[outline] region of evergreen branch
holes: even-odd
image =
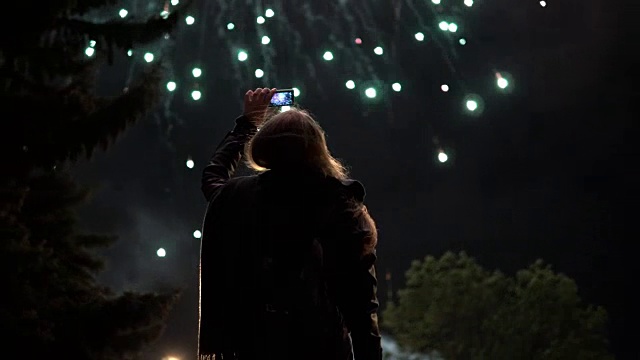
[[[75,252],[64,259],[68,264],[60,269],[62,275],[69,279],[72,286],[68,286],[64,291],[69,292],[75,289],[77,293],[82,293],[87,288],[93,286],[96,281],[96,275],[102,271],[106,267],[106,262],[102,259],[95,257],[95,255],[86,251],[81,252]]]
[[[90,59],[82,60],[67,58],[61,59],[63,53],[58,49],[40,48],[32,52],[27,56],[39,59],[30,61],[29,77],[17,69],[12,69],[7,66],[0,68],[0,92],[4,94],[20,94],[27,93],[51,96],[53,92],[60,90],[67,93],[76,88],[93,88],[96,70],[104,63],[104,59],[98,55]]]
[[[137,85],[131,88],[124,94],[101,106],[86,118],[72,123],[60,136],[65,138],[61,143],[66,144],[65,159],[75,160],[82,152],[89,158],[93,155],[94,150],[99,146],[106,150],[111,143],[130,125],[141,119],[158,101],[160,97],[160,83],[163,72],[160,64],[152,67],[142,78]]]
[[[115,5],[121,2],[117,0],[61,0],[67,3],[65,14],[66,16],[75,15],[84,15],[89,11]]]
[[[0,102],[7,113],[9,121],[2,122],[1,128],[7,129],[0,131],[0,141],[2,149],[2,156],[9,167],[18,167],[27,163],[37,166],[51,167],[57,162],[77,159],[83,152],[89,159],[98,145],[105,149],[130,125],[138,121],[156,104],[160,97],[160,82],[163,74],[162,65],[158,63],[142,76],[137,85],[130,87],[127,92],[112,99],[98,98],[88,92],[86,78],[78,78],[79,83],[70,85],[65,91],[56,93],[44,92],[32,96],[7,95],[0,97]],[[42,111],[50,114],[48,118],[42,115]]]
[[[29,63],[29,77],[25,76],[20,72],[14,71],[3,73],[0,76],[12,81],[13,88],[13,92],[32,91],[41,88],[40,92],[45,91],[56,91],[62,89],[71,89],[76,84],[81,83],[91,89],[95,86],[95,73],[105,62],[106,57],[100,49],[96,49],[96,53],[90,58],[79,58],[80,51],[70,54],[66,51],[62,51],[58,48],[39,48],[34,50],[27,56],[32,59]]]
[[[89,324],[96,334],[100,342],[93,344],[94,349],[103,352],[107,350],[115,351],[121,356],[141,349],[140,343],[149,343],[158,338],[164,329],[167,316],[180,297],[179,290],[160,294],[150,293],[141,294],[139,293],[127,292],[115,298],[108,298],[93,304],[94,309],[93,316]],[[96,323],[101,325],[96,327]]]
[[[75,33],[85,34],[94,39],[102,39],[107,42],[109,47],[114,45],[121,49],[128,49],[132,48],[134,44],[147,44],[157,40],[170,31],[176,26],[178,19],[181,14],[181,10],[174,10],[166,19],[160,16],[154,17],[143,23],[133,23],[120,20],[115,20],[104,23],[93,23],[85,20],[64,18],[59,20],[59,26],[71,30]]]
[[[103,247],[107,247],[111,245],[116,241],[118,237],[109,235],[87,234],[75,235],[75,239],[76,238],[75,242],[88,249],[93,248]]]
[[[108,309],[107,314],[121,314],[117,318],[123,321],[121,323],[113,322],[115,333],[120,334],[125,334],[150,325],[159,320],[164,318],[168,315],[171,308],[178,300],[181,294],[178,290],[170,292],[158,294],[154,293],[145,293],[143,294],[130,292],[126,292],[120,296],[105,304],[105,308]]]

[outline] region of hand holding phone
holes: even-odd
[[[270,107],[292,106],[295,102],[294,92],[293,89],[284,89],[282,90],[277,90],[271,99],[269,106]]]
[[[258,88],[255,90],[250,90],[245,94],[244,101],[244,109],[243,114],[250,119],[250,120],[255,126],[259,126],[264,121],[267,109],[272,98],[276,91],[276,89]]]

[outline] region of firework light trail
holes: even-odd
[[[164,121],[181,125],[180,117],[175,114],[173,97],[181,96],[191,101],[205,101],[210,96],[240,99],[247,87],[270,86],[295,88],[297,98],[303,103],[306,96],[320,97],[324,102],[339,91],[356,93],[363,105],[380,104],[387,107],[389,121],[393,122],[392,102],[401,93],[407,93],[418,101],[433,97],[435,91],[449,94],[448,100],[456,98],[456,111],[475,116],[482,114],[484,107],[483,94],[474,94],[474,84],[467,83],[464,71],[460,71],[461,50],[474,40],[465,24],[479,5],[471,0],[394,0],[380,1],[346,0],[308,1],[274,0],[269,1],[220,0],[194,2],[181,17],[181,24],[177,31],[162,42],[143,49],[133,49],[129,54],[132,58],[132,69],[156,60],[161,54],[178,53],[168,65],[170,78],[166,87],[172,94],[165,99]],[[169,0],[142,3],[136,0],[126,3],[117,15],[124,18],[140,19],[155,13],[165,16],[184,5],[185,1]],[[483,70],[473,69],[472,78],[497,79],[495,91],[506,92],[512,89],[511,76],[484,64]],[[433,142],[439,152],[438,129],[431,120],[424,125],[435,136]],[[445,163],[448,157],[439,153],[438,161]]]
[[[459,97],[456,109],[476,117],[483,112],[484,101],[465,80],[458,68],[460,57],[459,52],[469,41],[464,24],[476,5],[470,0],[450,0],[328,1],[297,1],[275,0],[268,2],[256,2],[237,0],[205,1],[186,18],[183,37],[198,40],[197,54],[187,63],[174,65],[180,67],[202,68],[207,76],[182,80],[194,100],[226,93],[232,88],[236,98],[240,98],[247,87],[282,85],[295,88],[297,98],[304,102],[305,96],[312,96],[327,100],[338,91],[356,92],[364,104],[378,103],[388,107],[389,121],[393,122],[392,100],[396,93],[411,91],[414,98],[423,99],[430,97],[420,87],[427,86],[438,91],[455,93]],[[443,163],[450,159],[442,150],[433,122],[425,122],[425,127],[432,133],[438,161]],[[508,73],[498,74],[488,71],[483,76],[501,78],[496,88],[503,92],[508,85]],[[186,73],[180,69],[175,73]]]
[[[319,77],[331,65],[332,78],[344,85],[349,80],[380,90],[406,78],[403,67],[446,64],[446,69],[434,68],[434,71],[446,70],[450,75],[455,73],[454,60],[456,56],[455,43],[460,38],[453,32],[439,30],[437,18],[455,19],[460,16],[461,10],[458,6],[447,6],[426,1],[394,0],[389,2],[353,1],[300,2],[274,1],[266,5],[237,0],[223,0],[215,3],[207,3],[197,16],[201,21],[197,29],[201,36],[214,32],[221,47],[215,46],[221,56],[236,57],[241,51],[248,56],[245,60],[232,61],[235,83],[240,84],[255,83],[255,70],[263,70],[262,80],[266,84],[295,83],[302,90],[317,90],[324,95],[329,87],[327,79]],[[419,61],[414,57],[403,59],[397,57],[399,53],[420,55]],[[426,43],[429,49],[426,53],[419,50],[420,42]],[[211,41],[207,41],[207,46],[214,46]],[[451,14],[439,16],[438,12]]]

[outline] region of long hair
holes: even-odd
[[[249,167],[259,172],[265,171],[269,169],[293,169],[302,168],[315,170],[342,181],[348,177],[348,170],[340,161],[332,156],[327,146],[324,130],[308,111],[296,108],[278,113],[265,121],[257,133],[246,145],[244,151],[244,157]]]
[[[339,180],[344,180],[348,178],[348,171],[342,163],[331,155],[327,145],[324,131],[318,123],[308,111],[296,108],[291,109],[277,114],[267,119],[253,138],[245,145],[244,156],[248,166],[258,172],[276,169],[311,169]],[[359,202],[350,200],[343,205],[346,212],[363,235],[362,255],[368,254],[374,251],[377,243],[378,236],[375,222],[369,213],[367,207]]]

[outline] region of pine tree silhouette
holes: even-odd
[[[28,359],[53,358],[88,359],[134,359],[161,335],[168,315],[179,294],[178,290],[165,293],[117,293],[97,282],[96,278],[104,264],[94,250],[111,245],[116,237],[79,233],[74,210],[86,201],[91,191],[78,185],[68,171],[80,156],[91,157],[97,148],[107,149],[129,126],[144,118],[159,100],[162,76],[161,62],[151,66],[126,92],[112,97],[97,96],[95,89],[98,69],[113,61],[114,53],[152,42],[173,30],[184,7],[175,9],[168,17],[154,17],[138,24],[119,19],[97,23],[88,14],[118,3],[112,0],[46,1],[21,0],[12,4],[13,15],[20,17],[19,21],[5,21],[0,26],[0,99],[0,156],[2,163],[0,186],[0,278],[4,288],[0,303],[0,321],[5,330],[3,354]],[[84,54],[90,40],[96,40],[91,58]]]

